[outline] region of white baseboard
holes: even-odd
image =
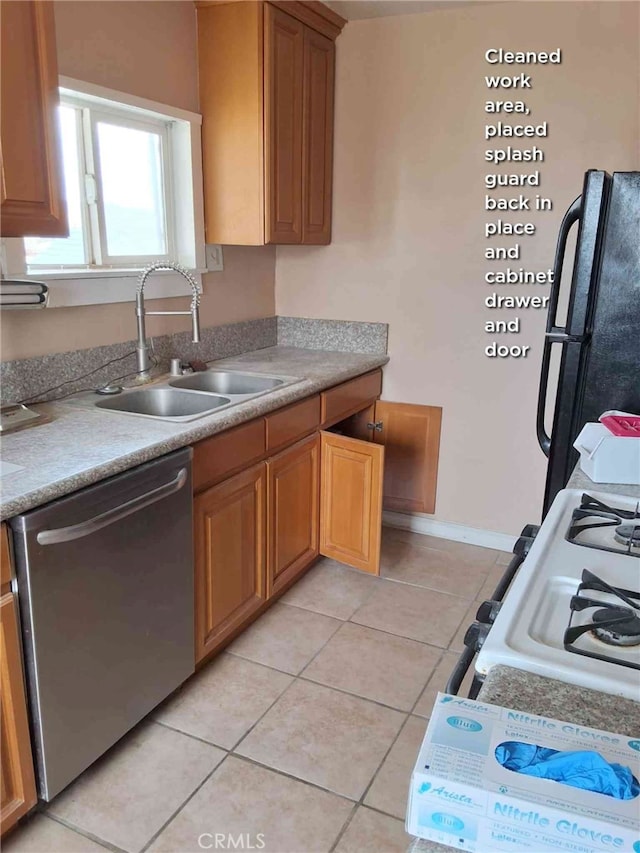
[[[413,532],[508,552],[512,551],[517,538],[510,535],[492,531],[470,527],[450,522],[439,521],[421,514],[408,514],[389,511],[384,511],[383,516],[383,524],[390,527],[404,529]]]

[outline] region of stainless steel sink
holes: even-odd
[[[167,421],[181,422],[193,420],[248,401],[256,397],[284,388],[301,380],[295,377],[267,375],[233,370],[218,370],[213,369],[176,378],[167,378],[152,386],[124,391],[116,396],[96,400],[94,395],[85,395],[77,400],[78,405],[90,405],[99,409]]]
[[[212,394],[203,395],[166,387],[126,391],[116,397],[102,400],[95,402],[95,406],[101,409],[150,417],[160,418],[164,420],[185,421],[211,413],[223,406],[227,405],[231,402],[229,398]]]
[[[210,393],[237,395],[261,394],[267,391],[274,390],[285,383],[284,379],[254,375],[246,373],[210,370],[205,372],[200,372],[172,380],[169,383],[172,387]]]

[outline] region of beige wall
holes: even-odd
[[[487,63],[483,53],[490,47],[526,50],[563,49],[563,66],[532,66],[534,87],[525,97],[535,122],[549,120],[549,137],[538,141],[546,153],[541,194],[554,198],[554,212],[536,216],[538,235],[522,241],[523,259],[513,265],[545,270],[552,263],[556,232],[563,212],[579,192],[586,168],[640,169],[639,11],[637,3],[542,3],[489,4],[408,16],[349,22],[338,42],[333,244],[326,248],[278,247],[276,263],[276,306],[278,314],[390,322],[389,356],[383,395],[386,399],[444,406],[436,518],[513,534],[539,516],[546,463],[535,441],[535,412],[544,317],[538,312],[522,312],[524,331],[509,343],[533,343],[533,354],[525,361],[489,361],[482,352],[491,339],[482,326],[493,314],[481,302],[490,290],[482,279],[490,264],[484,258],[484,173],[491,171],[483,162]],[[515,165],[507,171],[532,171]]]
[[[68,2],[57,0],[55,6],[59,73],[192,111],[198,111],[198,95],[195,6],[191,0],[139,0],[132,2],[117,0],[87,0]],[[2,361],[129,340],[136,335],[132,292],[131,302],[57,309],[40,312],[5,312],[0,320]],[[272,247],[260,248],[224,247],[225,270],[221,273],[211,273],[203,277],[202,324],[206,326],[273,315],[275,253]],[[157,318],[149,321],[149,331],[157,334],[189,328],[189,318]],[[184,299],[149,300],[151,310],[177,310]]]
[[[136,322],[134,308],[135,287],[130,302],[37,311],[3,312],[0,318],[2,360],[6,361],[97,346],[130,340],[136,336]],[[275,252],[273,247],[224,247],[224,271],[204,276],[200,315],[202,328],[274,315],[274,276]],[[150,317],[147,321],[147,333],[152,336],[191,329],[189,317]],[[189,289],[185,282],[185,296],[173,299],[145,300],[149,310],[187,310]]]

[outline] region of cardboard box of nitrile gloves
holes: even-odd
[[[549,851],[572,853],[640,853],[640,739],[594,729],[445,694],[438,695],[411,779],[406,826],[409,834],[473,853],[545,853]]]

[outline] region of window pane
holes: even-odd
[[[63,265],[82,265],[86,263],[82,222],[82,212],[77,127],[79,116],[77,109],[66,106],[59,106],[63,160],[64,181],[66,193],[66,200],[70,231],[70,236],[66,238],[38,237],[29,237],[24,239],[27,267],[37,264],[53,268]]]
[[[161,138],[158,133],[98,122],[97,129],[107,248],[108,256],[155,255],[165,255],[167,251],[162,173]]]

